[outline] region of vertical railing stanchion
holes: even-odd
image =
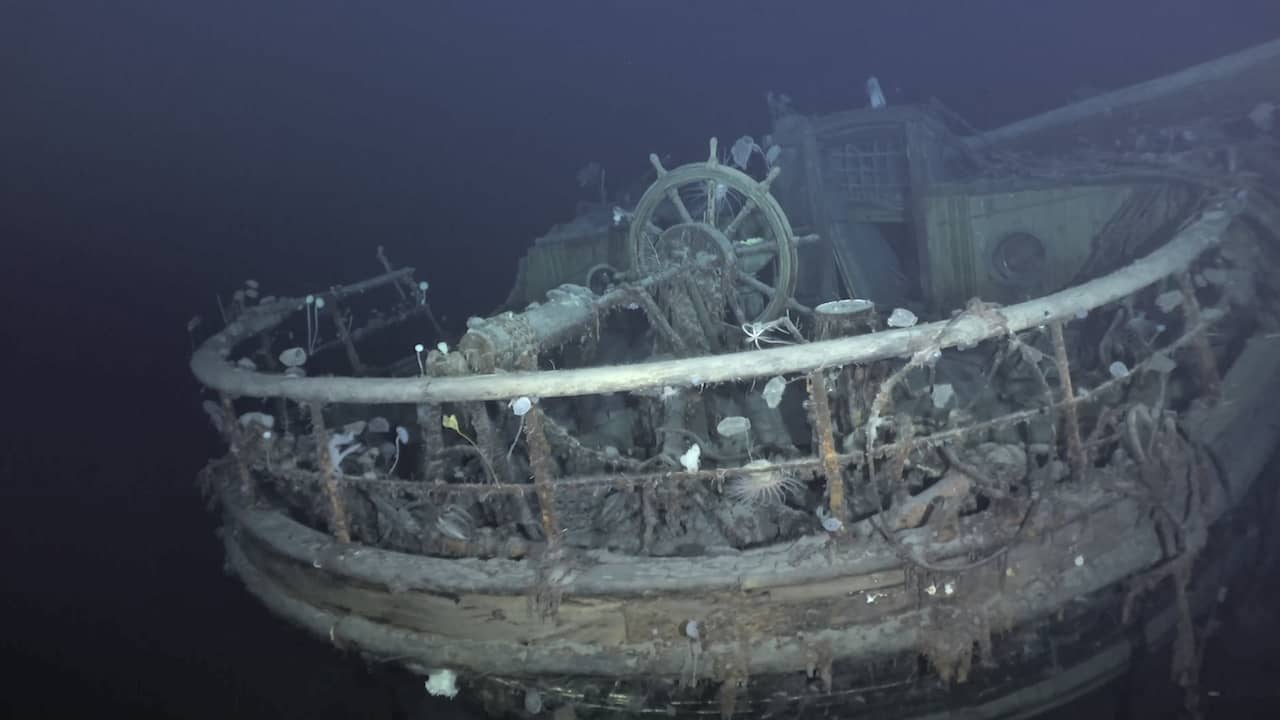
[[[1196,297],[1194,287],[1187,272],[1178,274],[1177,279],[1183,300],[1182,304],[1183,314],[1188,328],[1197,328],[1193,342],[1197,357],[1197,368],[1199,375],[1202,395],[1209,399],[1217,399],[1221,381],[1216,358],[1209,343],[1207,329],[1201,327],[1203,321],[1199,302]]]
[[[240,490],[247,504],[251,505],[255,502],[256,486],[247,462],[244,456],[245,446],[242,429],[237,418],[231,398],[226,393],[220,393],[220,399],[224,416],[225,430],[232,454],[236,462],[237,471],[240,481]]]
[[[826,381],[821,370],[815,370],[808,375],[808,390],[811,402],[812,419],[817,437],[820,455],[827,481],[829,509],[831,516],[843,524],[848,522],[843,471],[836,450],[829,397],[826,386]]]
[[[321,474],[323,491],[329,504],[330,514],[330,528],[332,533],[339,542],[351,543],[350,527],[345,507],[342,500],[336,474],[341,472],[340,468],[335,467],[330,452],[330,435],[325,426],[322,408],[319,403],[314,402],[309,404],[317,455],[317,463]]]
[[[554,504],[554,465],[549,444],[546,437],[541,408],[534,405],[525,416],[525,431],[531,467],[533,474],[536,493],[539,501],[542,528],[546,538],[548,549],[555,549],[558,545],[560,532]]]
[[[1080,431],[1077,404],[1074,391],[1061,321],[1055,320],[1049,323],[1054,353],[1055,365],[1059,376],[1060,388],[1062,392],[1063,411],[1067,442],[1068,460],[1073,480],[1079,482],[1083,480],[1086,461]]]

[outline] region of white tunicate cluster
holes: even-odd
[[[340,472],[341,463],[350,455],[362,448],[361,444],[355,442],[355,435],[351,433],[335,433],[330,436],[328,444],[328,451],[330,462],[335,472]]]
[[[680,456],[679,460],[682,467],[688,472],[696,472],[700,467],[700,457],[701,451],[699,445],[695,443],[684,453]]]
[[[955,395],[954,388],[950,383],[938,383],[933,386],[931,394],[932,403],[935,408],[940,410],[946,408]]]
[[[515,416],[522,417],[528,413],[532,407],[532,402],[530,398],[526,396],[522,396],[511,401],[510,406]]]
[[[756,147],[754,139],[749,135],[744,135],[737,140],[732,147],[730,153],[732,161],[739,169],[745,170],[750,160],[751,155]]]
[[[453,671],[446,669],[438,669],[430,672],[424,687],[430,695],[454,698],[458,694],[457,675]]]
[[[891,313],[885,324],[892,328],[906,328],[914,326],[918,320],[917,316],[909,310],[902,308],[895,308]]]
[[[267,429],[274,428],[274,417],[270,415],[260,412],[246,412],[239,417],[239,424],[243,427],[248,427],[255,424]]]
[[[1169,313],[1181,306],[1184,299],[1182,293],[1178,290],[1170,290],[1158,295],[1155,300],[1156,305],[1162,313]]]
[[[288,368],[300,367],[305,364],[307,357],[306,351],[300,347],[291,347],[281,352],[278,358],[282,365]]]
[[[765,154],[765,161],[767,166],[771,168],[776,165],[782,150],[781,146],[775,144],[768,147]]]
[[[732,437],[745,434],[750,430],[751,426],[749,419],[741,416],[730,416],[721,420],[717,425],[717,432],[724,437]]]
[[[425,365],[422,354],[425,350],[425,346],[420,343],[414,345],[415,356],[420,370],[420,375],[425,376]]]
[[[1116,361],[1111,363],[1108,369],[1111,376],[1118,379],[1126,376],[1130,373],[1128,367],[1122,361]]]
[[[815,514],[824,530],[831,533],[841,532],[844,528],[844,524],[840,519],[830,515],[829,509],[824,505],[819,505],[815,510]]]
[[[765,401],[767,406],[771,409],[777,408],[781,401],[786,388],[786,380],[781,376],[773,376],[766,384],[762,392],[762,396]]]
[[[871,75],[866,82],[866,91],[868,96],[869,106],[874,109],[881,109],[887,106],[887,102],[877,77]]]
[[[388,471],[389,476],[393,476],[400,458],[400,447],[409,443],[410,438],[408,430],[403,426],[397,426],[395,433],[395,443],[391,452],[393,453],[393,461]]]
[[[854,316],[868,311],[874,308],[874,303],[866,299],[855,298],[829,301],[817,305],[814,309],[816,313],[826,316]]]

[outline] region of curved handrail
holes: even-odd
[[[248,338],[277,326],[301,305],[291,298],[253,309],[204,342],[192,356],[190,367],[199,381],[212,389],[238,396],[286,398],[301,402],[337,402],[373,404],[502,400],[523,396],[558,397],[716,383],[812,371],[820,367],[869,362],[911,355],[923,349],[973,345],[985,339],[1076,316],[1122,298],[1186,268],[1205,251],[1217,244],[1229,224],[1242,210],[1237,203],[1216,202],[1166,244],[1146,256],[1107,275],[1052,294],[1000,309],[996,319],[967,313],[952,319],[913,327],[805,344],[728,354],[596,368],[483,374],[456,377],[364,378],[343,377],[299,378],[238,368],[229,359],[234,347]]]

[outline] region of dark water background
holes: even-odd
[[[384,671],[347,658],[277,621],[221,572],[222,554],[192,482],[197,468],[217,451],[186,367],[190,316],[216,317],[213,301],[253,276],[271,293],[292,294],[372,275],[377,244],[432,282],[432,304],[455,332],[466,315],[486,312],[506,297],[519,254],[553,223],[567,220],[581,198],[574,173],[594,159],[621,181],[643,172],[650,151],[687,161],[705,156],[706,139],[767,132],[766,90],[787,92],[802,112],[826,112],[863,104],[865,77],[877,74],[893,105],[936,97],[980,127],[991,127],[1062,104],[1082,87],[1115,88],[1280,36],[1280,12],[1270,0],[1141,0],[864,2],[379,1],[44,0],[0,3],[0,424],[0,558],[0,705],[16,717],[392,717],[408,704]],[[1276,672],[1276,661],[1264,641],[1207,669],[1229,679]],[[1085,712],[1104,716],[1125,705],[1107,697]],[[1247,685],[1261,703],[1271,691],[1265,682]]]

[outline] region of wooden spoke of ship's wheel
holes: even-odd
[[[673,264],[702,260],[710,261],[723,275],[730,295],[726,303],[736,324],[769,321],[782,315],[792,300],[797,276],[796,242],[787,216],[769,190],[779,171],[774,167],[762,182],[718,162],[716,141],[712,138],[708,160],[667,170],[655,155],[649,156],[658,176],[637,204],[627,243],[633,268],[648,275]]]
[[[776,297],[776,289],[751,276],[738,274],[734,276],[736,281],[750,291],[754,291],[769,298]],[[788,309],[796,311],[802,315],[810,316],[814,313],[813,309],[800,303],[792,298],[787,298],[786,305]],[[736,295],[741,296],[741,292]]]

